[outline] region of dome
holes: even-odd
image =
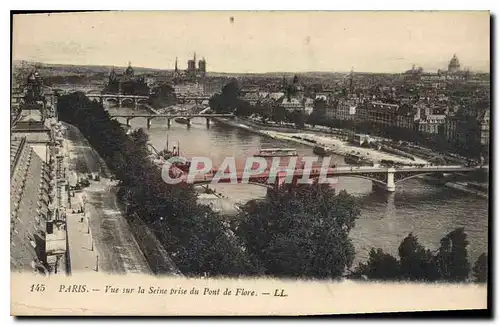
[[[129,64],[125,72],[125,74],[130,76],[133,75],[134,75],[134,71],[132,67],[131,68],[131,64],[129,61]]]
[[[448,68],[449,71],[455,71],[459,70],[460,66],[460,64],[458,59],[456,55],[457,54],[454,54],[449,63]]]
[[[28,76],[28,82],[32,81],[30,82],[32,82],[36,80],[36,77],[34,73],[30,73]]]

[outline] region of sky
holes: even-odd
[[[447,12],[318,12],[311,11],[287,12],[233,12],[229,11],[193,12],[130,11],[125,12],[63,13],[18,15],[14,16],[13,27],[13,59],[52,63],[84,65],[105,65],[126,66],[130,60],[132,66],[165,69],[174,69],[175,57],[179,57],[179,69],[187,69],[187,61],[196,52],[197,58],[206,58],[208,71],[237,73],[325,71],[344,72],[352,70],[363,72],[400,72],[410,69],[412,65],[421,66],[427,71],[445,70],[450,59],[456,52],[462,67],[474,70],[489,71],[490,61],[490,17],[488,12],[467,12],[463,11]]]

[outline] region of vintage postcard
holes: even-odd
[[[11,315],[19,316],[42,315],[311,315],[488,309],[490,131],[491,127],[490,13],[486,11],[406,12],[373,11],[223,12],[112,11],[100,12],[13,13],[10,151],[10,231]]]

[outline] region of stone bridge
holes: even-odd
[[[189,127],[191,124],[191,119],[197,117],[206,118],[207,127],[211,126],[210,125],[210,119],[219,117],[220,118],[232,118],[236,117],[232,114],[146,114],[148,113],[143,114],[137,113],[139,114],[112,114],[111,117],[118,118],[126,118],[126,124],[130,127],[130,121],[135,118],[145,118],[147,122],[147,128],[149,129],[151,126],[151,120],[158,118],[163,118],[167,119],[167,124],[169,127],[171,123],[171,119],[180,118],[185,118],[185,124]]]
[[[114,94],[92,93],[87,93],[86,96],[90,99],[97,99],[102,105],[106,101],[113,101],[117,103],[118,107],[122,107],[125,102],[129,102],[136,107],[140,104],[146,104],[149,99],[149,96],[137,95]]]

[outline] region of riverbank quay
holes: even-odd
[[[257,128],[246,120],[238,119],[233,120],[220,118],[214,118],[215,121],[230,126],[246,130],[253,133],[263,136],[279,140],[283,140],[306,145],[310,147],[321,146],[325,147],[330,152],[342,156],[355,155],[363,158],[369,161],[375,161],[388,160],[407,165],[422,164],[429,164],[424,160],[416,158],[412,160],[406,157],[402,157],[368,148],[354,146],[346,142],[334,137],[315,133],[306,133],[295,129],[284,129],[294,132],[289,132],[281,130],[276,132],[277,127],[272,130],[265,130]]]
[[[488,195],[487,185],[480,184],[482,189],[481,190],[474,186],[473,188],[474,182],[467,182],[451,181],[444,179],[437,178],[430,175],[424,175],[424,176],[417,177],[422,180],[426,183],[442,187],[450,188],[456,190],[460,192],[470,194],[482,198],[487,199],[489,194]]]
[[[76,193],[72,201],[72,206],[77,210],[84,210],[81,214],[72,214],[69,229],[70,236],[69,242],[72,267],[72,271],[93,270],[107,273],[130,274],[157,274],[178,276],[182,274],[171,260],[165,248],[161,245],[147,225],[142,222],[138,216],[124,214],[125,209],[117,199],[117,182],[105,177],[111,175],[103,160],[82,135],[74,126],[66,124],[69,130],[68,150],[75,170],[84,175],[91,174],[100,174],[99,180],[90,180],[90,186]]]
[[[76,193],[72,199],[71,205],[72,209],[83,209],[81,216],[71,216],[69,235],[69,242],[72,268],[72,272],[92,269],[108,273],[128,274],[133,273],[151,274],[151,270],[138,243],[132,234],[131,229],[125,217],[118,206],[116,196],[116,183],[108,178],[110,173],[104,162],[97,152],[90,146],[85,138],[75,126],[65,123],[66,133],[66,146],[69,157],[69,170],[84,175],[95,173],[100,175],[99,181],[91,180],[89,186]]]
[[[477,196],[486,199],[488,198],[488,193],[478,190],[471,188],[469,183],[465,182],[449,182],[445,183],[446,187],[454,189],[459,191]]]

